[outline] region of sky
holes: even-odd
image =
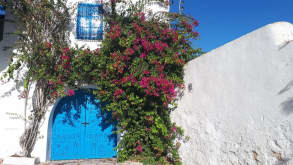
[[[264,26],[275,22],[284,21],[289,22],[293,24],[293,0],[184,0],[183,8],[184,7],[183,13],[192,16],[199,21],[199,25],[197,30],[200,34],[200,39],[193,42],[193,46],[197,48],[201,48],[205,52],[212,50],[238,38],[252,31]],[[174,4],[176,3],[177,5],[171,5],[171,11],[178,11],[178,4],[178,0],[174,0]]]

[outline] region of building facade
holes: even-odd
[[[237,164],[261,165],[288,165],[293,164],[293,98],[292,86],[293,82],[293,25],[286,22],[279,22],[263,27],[222,46],[186,64],[184,81],[186,87],[178,103],[178,107],[172,114],[172,120],[182,127],[185,131],[185,135],[189,136],[189,140],[181,144],[180,152],[184,165],[233,165]],[[39,157],[41,161],[69,159],[98,158],[95,153],[99,153],[93,145],[110,146],[109,150],[105,151],[107,157],[116,157],[115,152],[111,152],[111,146],[115,146],[120,137],[112,137],[112,141],[105,138],[87,133],[92,129],[110,130],[103,132],[108,136],[112,126],[98,127],[91,127],[92,120],[101,117],[99,111],[95,111],[91,114],[83,110],[79,113],[77,108],[66,108],[66,103],[70,102],[85,103],[92,111],[99,102],[93,99],[90,103],[92,96],[80,92],[71,100],[60,98],[54,105],[50,106],[45,118],[42,122],[40,132],[32,156]],[[31,105],[32,91],[27,99],[19,99],[23,86],[23,80],[18,76],[18,81],[5,83],[1,81],[0,92],[0,159],[20,152],[19,139],[27,125],[26,120],[32,107]],[[72,45],[78,44],[80,46],[84,45],[92,50],[100,46],[100,33],[103,29],[102,18],[95,14],[84,14],[82,8],[95,8],[93,13],[99,13],[100,1],[90,0],[69,0],[68,4],[75,11],[70,26],[70,41]],[[15,31],[15,25],[5,21],[3,39],[0,43],[0,73],[4,72],[7,67],[13,50],[3,51],[2,48],[12,45],[17,39],[4,34]],[[68,144],[72,147],[62,146],[65,150],[53,154],[54,147],[58,147],[58,138],[64,143]],[[168,11],[169,9],[155,3],[145,7],[156,11]],[[65,126],[73,126],[77,123],[81,124],[75,127],[80,132],[88,132],[84,134],[74,134]],[[54,134],[55,127],[64,129],[61,139],[58,134]],[[63,123],[63,117],[69,117],[73,123]],[[89,138],[92,140],[78,144],[77,139],[85,140]],[[75,150],[84,150],[88,152],[83,155]],[[101,125],[101,120],[95,120],[97,126]],[[6,13],[5,17],[9,19],[12,16]],[[79,30],[78,25],[85,29]],[[91,35],[94,31],[98,35]],[[96,88],[90,86],[86,88]],[[75,148],[71,146],[80,146]]]

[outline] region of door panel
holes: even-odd
[[[53,118],[52,134],[51,147],[51,159],[54,160],[85,159],[94,158],[112,158],[118,156],[114,149],[117,144],[117,139],[116,134],[112,133],[115,129],[115,123],[109,122],[111,118],[111,113],[102,113],[100,107],[101,106],[99,102],[95,97],[95,96],[84,91],[81,90],[76,92],[74,96],[66,97],[61,99],[58,104],[55,110]]]

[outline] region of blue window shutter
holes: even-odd
[[[102,17],[103,11],[103,6],[100,4],[96,4],[80,3],[78,6],[77,20],[76,31],[76,38],[78,39],[91,40],[102,40],[103,38],[103,15]]]

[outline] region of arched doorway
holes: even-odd
[[[96,99],[94,95],[84,90],[75,91],[75,96],[68,96],[61,99],[55,107],[52,118],[50,154],[51,160],[61,160],[84,159],[112,158],[117,156],[117,152],[113,149],[117,146],[117,136],[113,132],[116,128],[114,123],[111,120],[111,113],[102,113],[100,102]]]

